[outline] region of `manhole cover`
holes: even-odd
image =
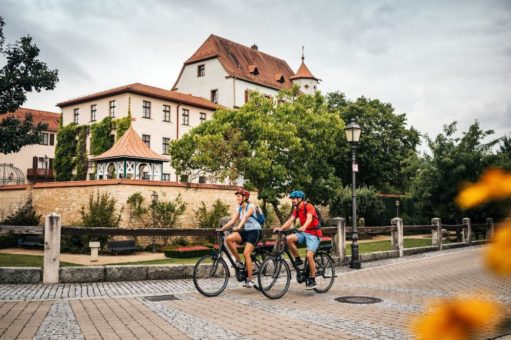
[[[335,301],[343,303],[356,304],[368,304],[377,303],[382,301],[382,299],[377,298],[373,297],[361,296],[343,296],[345,297],[341,297],[335,298]]]
[[[145,297],[146,300],[155,302],[160,301],[166,301],[175,300],[179,300],[178,298],[173,295],[160,295],[158,296],[151,296]]]

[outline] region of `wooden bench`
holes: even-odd
[[[107,250],[112,253],[115,253],[116,256],[119,252],[127,252],[131,253],[136,251],[136,247],[135,242],[134,240],[121,240],[119,241],[112,241],[108,242]]]
[[[39,236],[26,236],[25,238],[18,242],[18,246],[22,247],[31,248],[41,247],[42,249],[44,246],[44,241],[43,237]]]

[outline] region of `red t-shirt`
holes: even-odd
[[[321,229],[317,229],[318,223],[319,225],[319,220],[314,207],[311,203],[301,203],[300,202],[299,206],[294,208],[293,215],[294,217],[299,219],[302,226],[304,225],[307,219],[307,214],[310,213],[312,214],[313,218],[311,222],[305,231],[305,232],[318,237],[322,237]],[[305,204],[305,208],[304,205]]]

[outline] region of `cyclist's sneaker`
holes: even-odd
[[[303,262],[300,257],[296,257],[295,260],[295,264],[297,267],[302,266],[303,266]]]
[[[308,289],[308,290],[316,288],[317,284],[316,286],[315,278],[309,278],[307,281],[306,285],[306,289]]]
[[[235,264],[238,269],[242,269],[244,268],[244,264],[242,262],[238,261],[237,260],[236,264]]]
[[[244,283],[243,282],[243,287],[249,288],[254,287],[255,283],[252,280],[246,279]]]

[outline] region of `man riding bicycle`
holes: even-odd
[[[240,189],[235,192],[239,208],[231,218],[220,230],[222,232],[231,228],[239,218],[239,222],[237,226],[233,228],[233,233],[226,238],[226,243],[231,252],[236,259],[236,265],[240,268],[244,267],[241,260],[236,247],[245,242],[245,248],[243,253],[247,272],[247,278],[243,286],[249,288],[254,286],[253,277],[253,263],[250,255],[255,248],[261,235],[261,226],[254,216],[255,210],[255,206],[249,202],[250,194],[247,190]]]
[[[314,255],[320,243],[320,239],[322,235],[321,229],[318,228],[319,224],[319,219],[313,205],[305,200],[305,193],[301,191],[293,191],[289,196],[294,207],[293,212],[289,219],[279,228],[275,228],[274,231],[280,231],[289,229],[293,224],[297,217],[301,225],[297,233],[287,236],[286,242],[292,255],[295,257],[295,262],[298,266],[303,264],[298,253],[297,244],[301,244],[306,243],[307,251],[306,255],[308,262],[310,274],[308,282],[306,284],[306,289],[314,289],[316,285],[315,279],[316,271]]]

